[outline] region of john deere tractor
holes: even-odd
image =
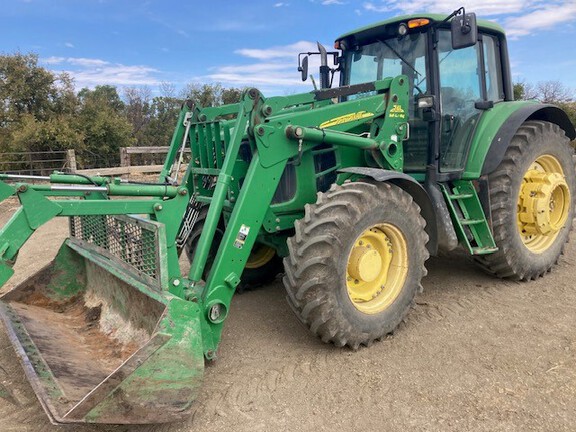
[[[353,31],[336,39],[334,52],[301,53],[298,67],[306,80],[310,55],[320,57],[320,88],[308,93],[266,98],[255,88],[245,90],[238,104],[204,108],[189,100],[183,104],[159,181],[145,184],[117,178],[58,173],[46,177],[0,176],[0,200],[17,198],[22,205],[0,231],[0,286],[11,278],[18,251],[36,229],[55,217],[69,217],[70,235],[50,265],[1,297],[0,316],[42,406],[54,422],[137,423],[167,422],[185,418],[200,386],[205,362],[215,359],[232,298],[240,284],[265,282],[282,271],[289,304],[298,318],[325,342],[357,349],[391,333],[408,312],[421,285],[428,256],[462,247],[483,269],[499,277],[528,280],[542,276],[554,266],[567,242],[573,219],[576,181],[572,146],[576,132],[565,113],[556,106],[514,101],[506,40],[501,28],[461,9],[448,16],[425,14],[399,17]],[[183,274],[178,263],[182,252],[191,258],[190,272]]]

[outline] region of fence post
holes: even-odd
[[[32,152],[28,152],[27,157],[28,155],[29,173],[31,175],[35,174],[34,173],[34,170],[33,165],[34,165],[32,157]]]
[[[125,167],[131,166],[130,165],[130,155],[129,155],[127,147],[121,147],[120,150],[120,166]]]
[[[74,149],[68,149],[66,154],[67,164],[71,172],[74,173],[77,171],[77,164],[76,160],[75,151]]]

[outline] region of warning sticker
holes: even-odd
[[[250,227],[243,224],[242,224],[237,235],[235,240],[233,246],[239,249],[242,249],[244,245],[246,239],[250,231]]]

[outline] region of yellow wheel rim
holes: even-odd
[[[276,255],[275,249],[269,246],[260,244],[256,244],[253,249],[250,255],[246,264],[246,268],[253,269],[259,268],[263,266],[269,262]]]
[[[355,241],[348,258],[346,280],[347,290],[349,297],[356,309],[367,314],[378,314],[390,306],[401,292],[407,277],[408,267],[408,261],[407,244],[404,236],[400,230],[391,224],[386,223],[375,225],[364,231]]]
[[[571,196],[561,164],[556,157],[549,155],[544,155],[537,158],[525,173],[520,190],[518,201],[517,223],[519,232],[524,245],[533,253],[543,253],[553,244],[567,220],[570,209]]]

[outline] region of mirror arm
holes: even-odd
[[[460,14],[461,11],[465,18],[465,9],[466,8],[462,7],[453,12],[449,15],[443,20],[437,23],[435,26],[436,27],[446,22],[447,22],[454,17]]]

